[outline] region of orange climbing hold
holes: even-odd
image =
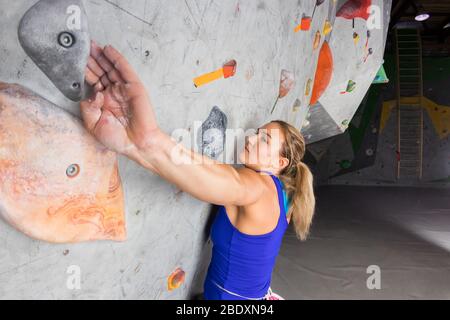
[[[118,169],[116,154],[95,140],[84,127],[79,119],[29,90],[19,85],[0,82],[0,216],[22,233],[35,239],[55,243],[69,243],[98,240],[107,240],[122,241],[126,240],[126,229],[123,191]]]
[[[181,286],[182,283],[184,283],[185,277],[185,273],[181,268],[177,268],[168,278],[168,290],[171,291]]]
[[[221,78],[228,78],[234,76],[234,75],[236,71],[236,66],[237,64],[235,60],[232,60],[224,64],[222,68],[195,78],[194,83],[195,87],[199,87],[200,86]]]
[[[301,30],[304,31],[308,31],[310,29],[312,18],[308,16],[306,16],[302,18],[301,22],[294,30],[294,32],[297,32]]]
[[[235,75],[236,69],[237,64],[235,60],[232,60],[223,65],[223,70],[224,78],[226,78],[231,77]]]
[[[322,46],[319,55],[315,76],[313,88],[311,96],[310,105],[315,104],[328,86],[331,80],[332,73],[333,69],[333,59],[331,50],[327,42],[325,41]]]

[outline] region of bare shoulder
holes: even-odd
[[[267,186],[262,176],[255,171],[246,167],[236,168],[236,170],[239,176],[240,184],[242,186],[241,191],[241,199],[237,205],[246,205],[254,203],[260,199],[264,194],[267,190]]]
[[[279,205],[278,196],[274,182],[270,176],[266,175],[262,175],[252,169],[246,168],[238,169],[240,175],[244,176],[248,176],[248,179],[251,179],[254,189],[258,188],[257,197],[246,205],[240,206],[237,208],[230,208],[230,213],[232,211],[237,222],[236,225],[240,231],[249,234],[256,235],[265,234],[273,230],[277,224],[279,216]]]
[[[245,175],[249,177],[257,178],[260,177],[260,174],[254,170],[246,167],[244,166],[243,166],[236,169],[240,175]]]
[[[239,175],[242,180],[246,181],[246,183],[251,183],[252,186],[256,188],[265,186],[265,184],[264,179],[263,179],[261,174],[260,174],[254,170],[246,167],[242,167],[237,169]]]

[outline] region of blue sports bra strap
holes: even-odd
[[[254,170],[257,172],[262,172],[272,176],[274,174],[270,172],[269,171],[261,170],[260,170]]]
[[[280,181],[279,178],[274,175],[272,175],[272,179],[273,179],[276,185],[277,190],[278,200],[280,208],[284,213],[285,216],[286,214],[286,212],[284,204],[284,199],[282,186]],[[280,217],[282,216],[280,213]]]
[[[283,201],[285,205],[286,214],[287,214],[291,203],[291,199],[288,196],[285,187],[284,183],[280,180],[282,186],[283,192]]]

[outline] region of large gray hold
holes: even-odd
[[[79,101],[82,97],[84,89],[84,75],[90,48],[90,40],[88,28],[87,16],[81,0],[41,0],[28,10],[21,19],[18,32],[19,40],[24,50],[60,91],[68,98],[74,101]]]
[[[223,152],[225,143],[225,135],[227,124],[227,116],[215,105],[210,112],[209,116],[203,123],[197,135],[200,139],[198,142],[203,154],[211,158],[215,159]]]

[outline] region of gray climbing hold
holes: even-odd
[[[299,110],[301,106],[301,101],[298,99],[296,99],[293,105],[292,110],[294,112],[300,111]]]
[[[208,118],[204,121],[202,125],[198,130],[198,139],[197,143],[199,147],[202,151],[202,154],[214,159],[215,159],[223,152],[225,143],[225,135],[227,124],[227,116],[215,105],[210,112]]]
[[[24,14],[20,22],[18,33],[20,43],[27,54],[48,77],[53,83],[65,96],[74,101],[79,101],[82,97],[84,89],[84,76],[90,49],[90,41],[87,17],[81,0],[40,0]]]

